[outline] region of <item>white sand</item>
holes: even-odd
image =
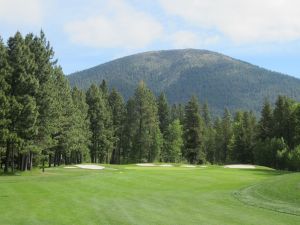
[[[150,167],[158,166],[163,167],[173,167],[173,165],[169,164],[160,164],[156,165],[152,163],[140,163],[136,164],[137,166]]]
[[[152,163],[139,163],[135,165],[138,165],[136,166],[150,167],[157,166]]]
[[[71,166],[67,166],[63,168],[70,169],[75,169],[79,167]]]
[[[199,166],[202,168],[206,168],[208,166],[203,165]]]
[[[162,167],[173,167],[173,165],[169,164],[162,164],[158,166]]]
[[[236,165],[225,165],[224,168],[230,168],[245,169],[253,169],[257,168],[253,165],[238,164],[234,164]]]
[[[181,165],[181,167],[191,168],[195,168],[197,166],[193,165]]]
[[[76,166],[76,167],[84,169],[101,170],[105,168],[105,167],[97,165],[89,165],[79,164],[74,166]]]

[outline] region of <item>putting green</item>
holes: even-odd
[[[265,189],[260,193],[270,199],[285,201],[295,210],[299,210],[299,173],[287,174],[265,168],[251,169],[226,169],[221,167],[193,168],[186,168],[178,166],[172,167],[141,167],[133,165],[124,165],[122,166],[107,166],[114,169],[94,170],[53,168],[49,169],[43,174],[39,170],[23,173],[19,176],[0,176],[0,224],[52,224],[85,224],[169,224],[203,224],[207,225],[234,224],[253,224],[276,225],[299,224],[300,217],[255,206],[236,198],[235,193],[248,187],[258,184],[278,185],[281,189],[274,188],[273,193]],[[286,186],[288,180],[291,185],[290,189]]]

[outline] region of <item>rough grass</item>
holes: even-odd
[[[266,181],[243,189],[235,193],[235,196],[241,201],[247,204],[255,206],[284,213],[296,215],[300,216],[300,179],[300,173],[295,173],[277,177]],[[300,220],[299,216],[299,222]]]
[[[245,204],[233,196],[233,192],[258,183],[270,181],[274,179],[281,183],[281,178],[296,176],[300,174],[283,175],[279,172],[262,168],[251,170],[227,169],[220,167],[194,168],[170,167],[172,168],[156,167],[146,168],[133,165],[126,166],[114,166],[117,170],[108,169],[95,171],[91,170],[55,168],[47,169],[43,175],[39,170],[23,173],[18,176],[0,176],[0,224],[77,224],[119,224],[197,224],[214,225],[227,224],[253,224],[276,225],[299,224],[299,216],[281,213]],[[299,206],[299,199],[297,200],[299,189],[292,184],[292,188],[287,195],[279,190],[277,194],[269,194],[268,198],[284,195],[282,201],[295,199],[294,207]],[[297,176],[294,181],[297,183]]]

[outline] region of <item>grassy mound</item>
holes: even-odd
[[[276,177],[258,184],[243,189],[239,191],[234,193],[237,198],[241,201],[247,204],[262,208],[268,209],[279,212],[300,216],[300,173],[294,173],[292,174],[288,174]]]

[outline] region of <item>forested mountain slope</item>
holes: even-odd
[[[83,71],[78,72],[68,75],[71,85],[86,89],[93,83],[99,83],[104,79],[107,81],[110,87],[114,87],[123,94],[126,99],[132,95],[136,86],[140,80],[144,80],[154,93],[165,92],[170,103],[186,102],[192,95],[197,95],[201,102],[207,102],[214,113],[220,114],[226,106],[231,110],[242,109],[258,111],[266,97],[272,102],[276,99],[278,95],[285,95],[300,100],[300,80],[293,77],[270,71],[248,63],[217,53],[205,50],[185,49],[183,50],[171,50],[147,52],[133,55],[114,60]]]

